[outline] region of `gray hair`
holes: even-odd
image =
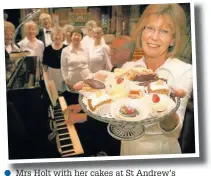
[[[93,20],[88,21],[86,24],[86,28],[89,30],[91,30],[95,27],[97,27],[97,23]]]
[[[24,26],[24,34],[25,36],[28,31],[28,27],[29,25],[33,25],[36,29],[36,34],[40,33],[39,32],[39,29],[37,25],[34,21],[29,21],[25,23]]]
[[[69,32],[67,31],[72,32],[74,30],[74,26],[67,24],[64,26],[64,32]]]
[[[55,26],[55,28],[54,26],[51,32],[51,39],[53,42],[53,36],[57,34],[58,33],[62,33],[63,37],[63,42],[65,39],[65,37],[64,28],[63,28],[59,26]]]

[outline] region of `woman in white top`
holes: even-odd
[[[87,22],[86,25],[87,35],[82,39],[81,43],[84,49],[89,50],[90,46],[92,46],[94,43],[93,32],[93,28],[97,27],[97,23],[93,20],[91,20]],[[104,44],[105,44],[105,41],[103,37],[101,39],[101,43]]]
[[[71,43],[71,35],[74,28],[74,26],[70,25],[65,25],[64,27],[65,37],[65,41],[63,43],[66,45],[70,45]]]
[[[129,68],[140,65],[156,72],[162,77],[167,79],[169,85],[175,89],[185,91],[186,93],[185,97],[181,99],[181,103],[177,112],[167,119],[160,122],[145,126],[145,131],[143,136],[137,140],[131,141],[122,141],[121,150],[121,155],[130,155],[153,154],[177,154],[181,153],[180,144],[179,146],[178,140],[184,120],[184,116],[188,100],[191,94],[193,85],[192,84],[192,66],[176,58],[183,49],[185,43],[186,29],[186,19],[184,11],[180,5],[176,4],[159,4],[155,5],[149,5],[143,13],[137,25],[137,28],[134,36],[136,36],[137,46],[141,47],[144,51],[144,57],[136,62],[129,62],[122,66],[125,68]]]
[[[98,27],[94,28],[93,29],[93,33],[94,43],[89,49],[89,67],[91,72],[94,73],[100,70],[106,70],[110,71],[112,68],[111,62],[110,59],[110,47],[106,44],[102,43],[102,41],[101,41],[103,33],[102,28]]]
[[[71,45],[68,46],[62,50],[61,61],[61,67],[62,75],[67,86],[71,89],[74,84],[85,79],[88,75],[90,72],[89,68],[88,67],[88,54],[82,47],[80,43],[82,39],[83,35],[83,34],[80,29],[75,29],[72,31],[72,35],[71,38],[72,42]]]
[[[24,26],[24,33],[26,37],[18,43],[18,44],[22,50],[27,50],[31,53],[27,56],[36,56],[41,59],[43,55],[44,47],[44,45],[42,41],[37,39],[36,36],[38,33],[38,29],[37,24],[33,21],[28,21],[30,22],[26,22]]]

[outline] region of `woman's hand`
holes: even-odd
[[[160,122],[160,126],[163,130],[168,132],[174,130],[179,123],[179,118],[177,114],[175,113],[170,117],[169,117],[166,119]]]
[[[66,112],[71,113],[75,113],[75,114],[80,112],[81,110],[81,108],[79,104],[74,104],[76,105],[71,105],[67,107],[64,111],[64,113],[68,113]]]
[[[83,89],[83,81],[81,81],[73,85],[73,88],[72,86],[73,90],[74,90],[78,91]]]
[[[186,91],[184,91],[184,90],[179,88],[175,88],[171,87],[171,89],[172,89],[174,94],[175,94],[176,97],[183,98],[186,96]]]
[[[83,122],[87,120],[87,115],[83,113],[79,113],[81,110],[81,108],[79,104],[74,104],[76,105],[71,105],[67,107],[64,111],[65,119],[65,123],[68,124],[73,124],[79,122]]]

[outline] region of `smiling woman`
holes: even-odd
[[[53,42],[53,43],[45,48],[43,58],[43,63],[45,71],[47,71],[48,76],[49,80],[53,80],[58,91],[63,92],[64,90],[64,83],[61,72],[61,55],[63,48],[64,48],[68,45],[64,45],[63,42],[65,38],[65,34],[63,28],[59,27],[54,27],[51,32],[51,38]]]
[[[33,21],[28,21],[30,22],[25,23],[24,28],[24,32],[25,38],[18,43],[18,44],[22,50],[26,50],[30,51],[30,56],[34,56],[41,57],[43,56],[44,45],[43,42],[37,39],[36,36],[38,33],[38,28],[37,24]]]
[[[163,5],[157,4],[155,5],[150,5],[144,12],[138,22],[136,30],[133,35],[134,39],[136,39],[136,45],[138,49],[142,48],[142,46],[143,38],[141,41],[141,37],[143,37],[142,33],[144,32],[150,34],[157,34],[158,31],[158,36],[162,38],[168,37],[172,37],[173,40],[169,48],[169,45],[168,48],[168,55],[171,56],[177,56],[177,55],[184,47],[185,42],[186,38],[186,17],[183,9],[180,5],[176,4],[167,4]],[[153,23],[153,21],[158,23],[154,26],[149,23]]]
[[[149,5],[143,13],[136,27],[136,30],[134,34],[134,39],[136,39],[136,45],[137,49],[143,49],[144,53],[144,57],[135,62],[130,62],[123,65],[123,68],[128,68],[136,66],[141,66],[154,71],[160,76],[163,69],[167,70],[167,72],[161,76],[167,80],[168,85],[178,92],[180,90],[184,93],[185,97],[181,99],[181,103],[178,111],[168,118],[158,123],[149,126],[145,126],[145,134],[140,139],[133,141],[123,141],[121,148],[121,155],[157,154],[175,154],[182,153],[178,142],[178,138],[183,124],[186,107],[192,91],[192,67],[191,65],[181,61],[176,57],[183,49],[185,43],[186,25],[186,17],[183,8],[178,4],[157,4],[155,5]],[[173,79],[170,80],[169,74],[171,74]]]

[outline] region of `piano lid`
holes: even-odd
[[[48,77],[47,73],[43,70],[43,77],[46,90],[51,103],[54,107],[56,106],[56,102],[57,102],[59,95],[58,97],[58,92],[57,92],[55,84],[53,80],[49,80]]]

